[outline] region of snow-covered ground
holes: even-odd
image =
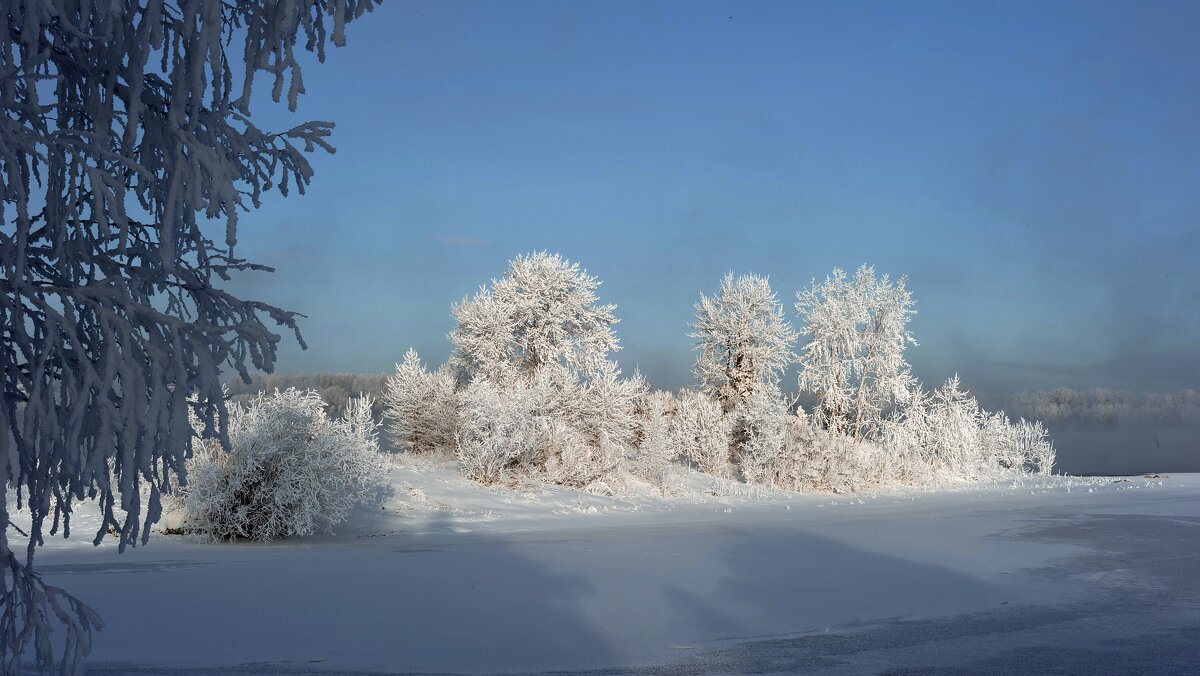
[[[1148,479],[1025,477],[1012,482],[928,491],[908,489],[853,496],[781,494],[692,476],[685,496],[609,498],[547,487],[521,491],[481,488],[458,477],[449,464],[395,467],[388,496],[356,514],[336,535],[267,544],[207,544],[156,533],[148,545],[119,555],[112,546],[91,547],[90,506],[79,505],[72,539],[49,541],[37,557],[48,582],[67,588],[95,608],[107,623],[92,652],[92,674],[345,674],[435,672],[782,673],[813,671],[836,673],[992,673],[1197,673],[1200,662],[1200,474]]]

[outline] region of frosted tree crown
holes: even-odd
[[[511,261],[504,276],[492,281],[491,288],[481,288],[474,297],[454,306],[452,313],[458,324],[449,336],[455,347],[455,363],[467,378],[482,377],[499,382],[530,381],[546,367],[558,367],[573,375],[591,378],[605,371],[608,355],[621,348],[612,328],[617,322],[614,304],[599,305],[596,292],[601,282],[556,253],[539,252],[519,256]]]

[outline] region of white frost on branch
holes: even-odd
[[[692,371],[701,390],[720,401],[727,412],[747,400],[756,390],[777,384],[787,366],[792,362],[796,333],[784,317],[783,307],[771,289],[767,278],[754,275],[735,277],[729,272],[722,280],[719,292],[714,298],[702,294],[695,308],[695,319],[691,326],[695,347],[699,352]]]
[[[725,415],[719,403],[702,393],[693,391],[686,391],[679,394],[676,412],[671,431],[678,453],[691,462],[701,471],[715,476],[724,477],[730,475],[731,450],[733,423],[732,415]]]
[[[540,252],[513,258],[504,276],[452,309],[457,323],[450,337],[456,348],[451,361],[459,388],[458,454],[468,476],[488,484],[530,478],[611,493],[618,483],[637,428],[636,403],[647,387],[639,373],[626,380],[609,355],[620,348],[612,328],[616,323],[613,305],[599,305],[596,293],[600,282],[558,254]]]
[[[237,0],[98,2],[44,0],[5,3],[0,23],[0,440],[0,525],[0,672],[16,673],[23,652],[31,647],[41,671],[53,666],[50,616],[63,623],[61,672],[79,671],[96,618],[61,591],[44,584],[31,569],[34,551],[46,534],[69,533],[72,501],[95,497],[103,515],[95,539],[113,530],[122,548],[145,540],[160,514],[162,494],[183,478],[190,447],[189,396],[195,396],[205,435],[226,439],[219,371],[271,370],[279,338],[268,325],[295,329],[295,315],[259,302],[239,299],[216,286],[236,271],[264,269],[235,255],[238,213],[258,206],[265,191],[303,191],[314,173],[304,153],[329,146],[332,123],[310,122],[277,133],[260,130],[251,121],[249,105],[255,73],[268,72],[276,102],[286,93],[292,110],[303,89],[296,47],[323,55],[327,42],[343,43],[345,24],[373,7],[371,0],[286,0],[266,3]],[[10,541],[9,490],[33,517],[24,557],[17,556]],[[202,228],[211,225],[223,234],[216,242]]]
[[[863,265],[850,280],[840,268],[820,284],[815,283],[798,293],[794,311],[805,322],[801,334],[810,338],[800,352],[799,388],[817,393],[819,403],[813,417],[816,423],[838,433],[847,433],[856,439],[871,438],[876,434],[886,410],[902,400],[910,390],[913,379],[903,353],[907,345],[916,343],[906,327],[914,313],[912,297],[905,287],[906,277],[892,282],[887,275],[877,278],[873,268]]]
[[[425,368],[415,350],[410,349],[406,353],[403,362],[396,365],[396,373],[387,379],[382,395],[384,421],[388,423],[393,444],[401,451],[416,453],[433,452],[452,449],[458,420],[458,402],[454,389],[454,378],[447,367],[443,367],[432,373]]]
[[[602,372],[610,353],[620,349],[612,328],[618,321],[613,314],[615,305],[598,305],[596,293],[600,283],[575,264],[556,254],[539,252],[520,256],[510,261],[505,275],[493,281],[490,288],[481,288],[474,297],[454,306],[452,312],[457,324],[450,337],[455,349],[453,364],[468,378],[485,378],[502,383],[520,381],[531,382],[543,367],[558,366],[575,376],[586,378]]]
[[[656,486],[665,495],[673,490],[672,484],[679,477],[672,463],[680,454],[671,433],[672,421],[676,413],[677,403],[675,397],[669,392],[655,391],[647,393],[640,398],[638,408],[638,425],[639,437],[635,445],[628,450],[627,461],[630,471],[636,476]]]
[[[247,406],[235,405],[229,408],[230,451],[226,452],[215,439],[201,443],[189,463],[190,483],[181,492],[186,530],[214,540],[250,539],[260,541],[330,532],[346,519],[352,509],[367,499],[385,471],[369,397],[353,398],[343,419],[330,419],[318,392],[287,390],[269,395],[261,394]]]

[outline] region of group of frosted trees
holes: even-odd
[[[915,310],[903,278],[894,281],[864,265],[851,278],[841,270],[797,293],[794,309],[803,326],[796,332],[765,277],[726,275],[715,296],[700,296],[691,333],[698,354],[694,368],[696,389],[674,393],[651,391],[639,373],[624,379],[611,356],[618,348],[613,305],[598,304],[598,280],[556,254],[536,253],[515,258],[504,275],[452,309],[457,325],[450,335],[455,350],[448,363],[431,372],[410,349],[382,394],[385,421],[396,447],[408,453],[454,453],[467,477],[489,484],[539,481],[612,492],[634,477],[668,491],[686,465],[710,475],[792,490],[851,491],[873,486],[993,478],[1007,472],[1051,472],[1055,456],[1043,425],[984,411],[960,386],[957,377],[929,392],[914,378],[903,354],[914,340],[906,327]],[[799,365],[798,388],[816,395],[816,405],[808,412],[781,388],[781,379],[792,364]]]
[[[642,377],[623,378],[610,355],[620,347],[612,328],[617,322],[611,305],[598,305],[596,293],[599,282],[560,256],[538,253],[513,259],[505,275],[452,309],[458,324],[450,336],[456,349],[449,363],[430,373],[411,350],[383,391],[384,414],[396,446],[408,452],[455,451],[467,476],[488,484],[524,476],[570,486],[613,489],[611,482],[621,479],[628,449],[634,448],[640,428],[637,410],[648,389]]]
[[[256,79],[269,78],[272,99],[294,110],[305,86],[299,67],[304,50],[323,60],[328,46],[345,44],[347,24],[373,9],[373,0],[129,0],[125,2],[43,1],[6,3],[0,18],[0,479],[0,673],[17,673],[31,653],[39,671],[77,672],[101,620],[81,602],[41,578],[32,562],[46,535],[67,534],[78,501],[94,500],[103,517],[93,539],[114,538],[122,549],[145,541],[166,500],[184,499],[215,537],[269,537],[320,529],[348,508],[341,488],[356,493],[377,474],[372,427],[364,403],[346,401],[347,418],[332,420],[309,393],[287,392],[230,411],[222,391],[221,372],[272,371],[280,338],[273,328],[296,329],[295,314],[220,288],[238,271],[266,269],[238,255],[238,215],[258,207],[267,192],[303,191],[314,175],[307,154],[330,147],[331,122],[309,122],[278,130],[259,129],[250,111]],[[705,394],[650,394],[641,378],[623,379],[607,356],[617,348],[612,308],[595,305],[595,281],[555,257],[536,255],[515,261],[507,278],[456,309],[455,360],[432,375],[408,359],[389,395],[389,415],[398,439],[412,452],[446,449],[457,453],[469,474],[486,482],[526,476],[572,485],[609,488],[633,472],[660,480],[678,460],[719,473],[766,434]],[[292,511],[252,515],[266,475]],[[912,439],[920,440],[928,417],[896,418]],[[771,418],[790,434],[805,427],[787,416]],[[29,513],[28,531],[12,522],[14,508]],[[726,389],[733,394],[749,382],[739,378]],[[856,444],[878,433],[867,424]]]

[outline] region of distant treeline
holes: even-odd
[[[1042,420],[1048,427],[1085,427],[1131,425],[1150,425],[1175,428],[1200,426],[1200,392],[1188,389],[1168,394],[1099,388],[1080,390],[1059,388],[1050,390],[980,398],[990,407],[1005,410],[1011,417]]]
[[[383,412],[379,396],[389,375],[368,373],[317,373],[312,375],[257,374],[252,376],[252,383],[246,384],[238,376],[226,383],[231,402],[242,403],[254,398],[258,393],[293,388],[300,390],[316,390],[328,407],[327,414],[340,418],[344,413],[349,400],[353,397],[369,394],[374,401],[372,411],[377,421]]]

